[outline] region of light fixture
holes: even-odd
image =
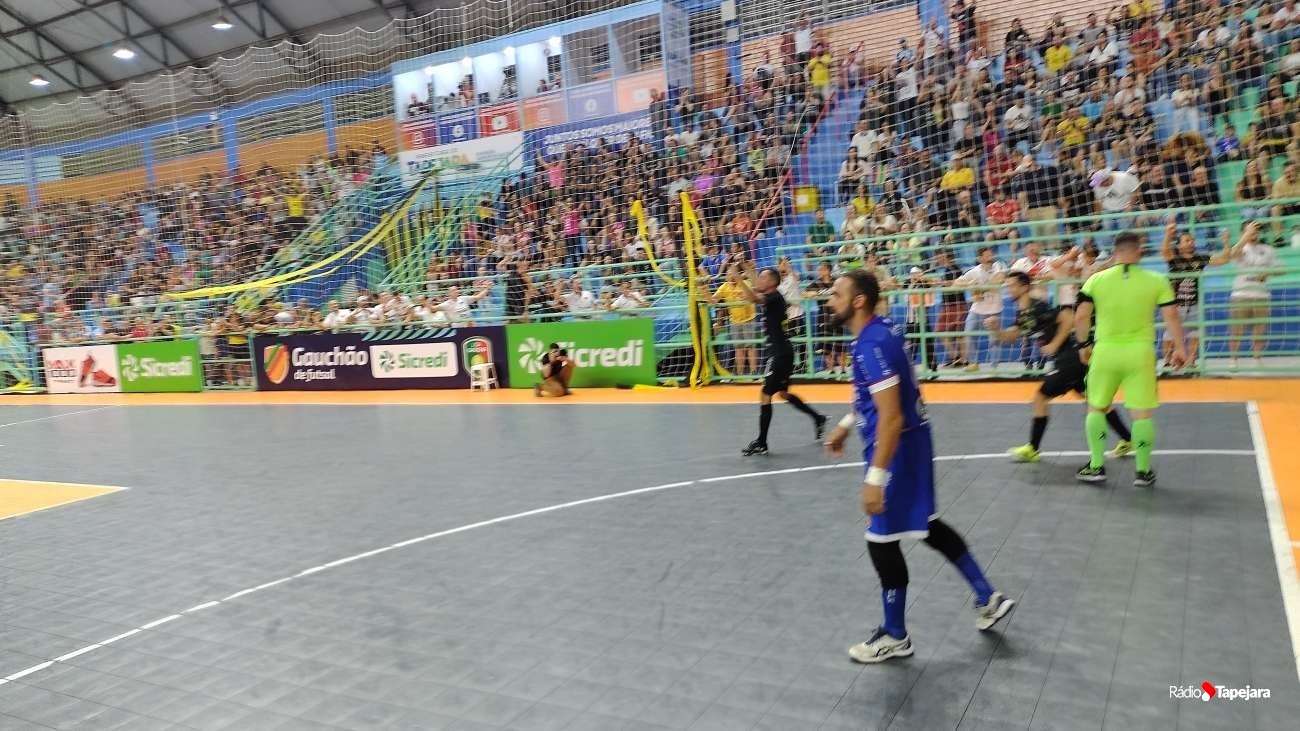
[[[507,46],[503,52],[505,63],[508,65],[512,65],[515,63],[516,51],[513,46]]]
[[[424,74],[428,77],[432,77],[435,72],[434,66],[425,66],[423,70]]]
[[[122,60],[131,60],[137,55],[133,50],[124,46],[113,51],[112,55],[116,58]]]
[[[29,80],[29,84],[36,87],[44,87],[50,85],[51,82],[38,74],[36,74]]]
[[[224,15],[218,15],[215,21],[210,25],[213,29],[225,31],[234,27]]]

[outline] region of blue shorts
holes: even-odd
[[[928,524],[937,516],[934,483],[934,457],[931,433],[928,425],[902,432],[894,457],[888,468],[891,473],[890,483],[885,487],[885,512],[871,517],[864,536],[868,542],[891,542],[906,538],[924,538],[928,536]],[[874,448],[874,444],[866,450],[865,461],[870,465]]]

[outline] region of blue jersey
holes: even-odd
[[[925,407],[909,356],[906,351],[901,327],[896,327],[889,319],[874,317],[852,343],[853,365],[854,407],[857,414],[860,437],[869,450],[874,444],[878,416],[873,398],[876,392],[893,387],[897,389],[902,409],[904,432],[928,426]]]
[[[873,318],[853,342],[854,406],[864,447],[864,461],[869,467],[874,457],[878,416],[872,395],[886,389],[897,393],[903,418],[903,430],[896,450],[887,468],[893,474],[884,491],[885,512],[871,516],[866,529],[866,540],[876,542],[896,541],[904,537],[923,538],[928,535],[929,523],[936,517],[935,482],[933,468],[933,446],[925,407],[909,356],[906,351],[902,328],[897,328],[887,319]]]

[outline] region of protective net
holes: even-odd
[[[1001,291],[1005,271],[1025,271],[1053,304],[1073,303],[1079,280],[1107,265],[1113,235],[1123,228],[1150,234],[1148,266],[1178,273],[1180,305],[1195,326],[1200,367],[1295,371],[1300,353],[1300,285],[1297,281],[1300,12],[1292,2],[1098,3],[785,0],[658,2],[508,2],[485,0],[384,26],[250,50],[242,56],[0,120],[0,152],[8,161],[0,235],[3,316],[27,326],[10,330],[8,354],[40,345],[191,332],[225,343],[247,329],[308,329],[653,317],[660,378],[694,382],[755,377],[764,369],[756,308],[744,296],[751,266],[778,268],[801,377],[842,376],[846,338],[827,323],[824,300],[836,273],[870,266],[887,287],[883,311],[906,325],[927,374],[1016,373],[1045,365],[1033,333],[1008,345],[992,341],[988,325],[1013,326],[1017,308]],[[246,381],[230,365],[248,353],[208,345],[222,383]],[[1171,216],[1175,227],[1168,257],[1158,248]],[[1248,220],[1261,225],[1242,241]]]

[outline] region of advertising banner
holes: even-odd
[[[622,113],[628,113],[644,111],[648,109],[652,101],[652,92],[657,91],[666,92],[666,81],[665,74],[661,71],[652,71],[621,78],[616,81],[617,112]]]
[[[85,346],[49,348],[42,351],[42,355],[47,389],[49,393],[120,393],[122,389],[119,376],[116,345],[89,345]]]
[[[563,92],[527,98],[523,102],[524,128],[529,130],[544,128],[568,122]]]
[[[595,83],[573,88],[568,91],[568,111],[569,119],[573,121],[586,121],[606,117],[616,113],[614,99],[613,83],[607,81]]]
[[[590,147],[595,145],[596,141],[604,137],[611,145],[620,146],[626,143],[630,135],[634,134],[643,141],[652,141],[650,116],[647,111],[613,116],[589,122],[574,122],[523,132],[524,140],[528,147],[528,157],[532,157],[535,152],[541,152],[548,157],[562,153],[568,144],[580,143]]]
[[[115,346],[122,391],[128,393],[192,392],[200,392],[204,388],[200,353],[197,340],[181,340],[152,341],[133,343],[122,343]]]
[[[654,384],[657,376],[654,343],[654,325],[651,319],[639,318],[590,322],[567,322],[509,325],[505,328],[509,363],[509,386],[517,388],[529,388],[540,381],[540,361],[551,343],[556,343],[566,350],[575,365],[571,387],[608,387],[621,385]]]
[[[478,138],[478,119],[475,110],[460,111],[442,114],[437,117],[437,127],[439,143],[444,145],[465,142]]]
[[[402,328],[369,332],[304,334],[255,336],[254,341],[258,390],[367,390],[390,389],[460,389],[469,387],[471,365],[483,362],[501,363],[506,347],[505,331],[500,327],[477,328]],[[498,366],[498,376],[505,387],[507,379],[506,368]]]
[[[431,147],[439,144],[437,124],[432,120],[421,120],[417,121],[405,122],[401,124],[401,150],[413,150]]]
[[[480,110],[480,121],[479,128],[481,135],[485,137],[518,132],[522,129],[521,124],[519,106],[516,102],[485,107]]]
[[[511,159],[511,170],[522,169],[522,156],[510,157],[523,142],[523,133],[513,133],[477,139],[456,144],[446,144],[434,147],[399,153],[398,158],[401,165],[404,184],[408,187],[417,183],[426,174],[435,169],[440,172],[444,181],[452,181],[485,173],[495,168],[506,160]]]

